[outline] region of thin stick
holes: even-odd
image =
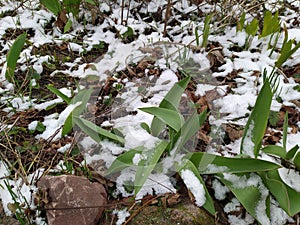
[[[166,37],[167,33],[167,27],[168,21],[171,15],[172,0],[168,0],[166,11],[165,16],[164,26],[163,37]]]

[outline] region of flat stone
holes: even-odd
[[[107,194],[103,185],[95,182],[93,183],[86,178],[72,175],[62,175],[60,176],[48,176],[42,177],[38,183],[38,188],[48,200],[45,205],[47,219],[49,225],[64,225],[68,224],[77,225],[94,225],[98,224],[104,210],[103,206],[107,204]]]

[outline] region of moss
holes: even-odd
[[[162,206],[149,206],[143,209],[129,224],[132,225],[141,225],[139,224],[148,225],[157,225],[155,224],[165,225],[210,225],[215,223],[214,218],[210,215],[204,210],[198,207],[191,203],[182,203],[170,208],[165,208]]]

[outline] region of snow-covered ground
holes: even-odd
[[[199,42],[202,43],[202,33],[205,15],[213,11],[222,14],[224,9],[204,2],[198,5],[193,4],[185,0],[175,2],[167,29],[168,37],[164,37],[164,20],[167,1],[130,2],[130,11],[126,6],[123,14],[127,16],[127,27],[121,23],[121,5],[108,1],[101,3],[99,9],[103,16],[103,22],[96,24],[91,23],[88,9],[82,9],[82,17],[86,17],[87,23],[73,21],[73,30],[64,34],[55,26],[52,13],[39,6],[39,1],[30,0],[21,5],[19,1],[3,1],[0,5],[0,99],[1,109],[8,117],[19,111],[25,111],[32,108],[40,111],[63,101],[60,97],[42,102],[38,99],[30,98],[25,94],[17,97],[14,85],[5,79],[6,63],[6,55],[15,38],[9,38],[16,29],[33,32],[19,58],[19,69],[25,71],[30,64],[43,79],[44,70],[43,63],[50,63],[54,56],[33,54],[33,49],[48,44],[61,45],[66,42],[69,51],[78,53],[79,58],[63,63],[67,69],[53,71],[50,76],[61,73],[78,78],[79,82],[89,75],[98,76],[101,84],[109,77],[125,69],[130,64],[137,63],[146,56],[155,60],[154,66],[163,71],[157,79],[146,69],[144,78],[118,80],[124,84],[124,91],[119,93],[112,107],[111,119],[103,122],[102,126],[118,128],[125,134],[124,148],[105,140],[100,143],[99,150],[95,155],[85,150],[93,148],[98,144],[87,136],[77,144],[85,155],[86,162],[91,165],[96,161],[103,160],[107,169],[119,154],[139,146],[151,149],[159,140],[145,131],[140,125],[143,121],[150,125],[153,117],[138,108],[158,105],[166,94],[178,80],[177,69],[188,69],[185,64],[189,62],[194,74],[190,74],[197,83],[195,92],[199,98],[211,90],[216,90],[220,97],[210,102],[219,112],[210,114],[209,119],[210,125],[217,128],[224,124],[233,123],[244,127],[263,82],[262,74],[265,68],[270,73],[279,55],[278,50],[270,54],[268,47],[269,37],[261,38],[254,36],[248,49],[243,49],[247,35],[245,31],[236,32],[236,27],[220,23],[220,18],[215,15],[212,21],[208,41],[214,45],[218,44],[219,48],[212,47],[206,51],[202,48],[192,52],[193,47],[197,48],[195,32],[196,27],[199,33]],[[8,206],[13,200],[6,187],[7,183],[12,186],[20,202],[26,201],[35,209],[32,195],[37,191],[34,181],[39,178],[45,168],[41,168],[33,174],[29,174],[25,183],[23,178],[9,179],[10,171],[5,161],[0,161],[0,195],[5,211],[8,215],[12,214]],[[140,199],[147,194],[157,194],[171,192],[176,192],[174,181],[165,173],[175,160],[180,160],[180,156],[172,159],[168,158],[164,159],[162,173],[152,174],[136,197]],[[281,26],[286,25],[290,40],[294,38],[296,42],[300,41],[299,13],[300,6],[299,1],[270,1],[264,4],[265,8],[275,11],[276,7],[287,3],[296,9],[286,7],[284,12],[280,14]],[[293,107],[299,113],[299,105],[295,104],[300,98],[298,84],[293,77],[287,77],[278,71],[281,102],[273,98],[271,110],[278,113],[283,106]],[[62,112],[45,116],[42,122],[46,129],[35,137],[47,139],[54,135],[53,141],[61,138],[61,131],[57,133],[76,104],[70,104]],[[239,153],[241,138],[221,146],[222,152],[211,143],[206,148],[207,152],[231,157]],[[134,181],[134,170],[126,169],[114,180],[117,184],[114,195],[129,196],[133,194],[124,188],[125,183]],[[187,186],[194,195],[196,204],[201,206],[205,203],[204,188],[197,189],[194,175],[187,169],[183,174]],[[108,44],[108,52],[93,62],[83,62],[79,54],[90,50],[101,41]],[[278,206],[276,200],[272,199],[271,221],[263,214],[265,224],[284,224],[288,221],[292,221]],[[279,173],[287,183],[296,190],[300,191],[300,173],[289,173],[284,168]],[[245,218],[231,214],[228,218],[231,224],[251,224],[255,221],[248,213]],[[297,126],[296,132],[289,132],[287,139],[287,150],[300,143],[300,133]],[[213,184],[216,199],[221,200],[226,194],[226,188],[215,180]],[[296,67],[300,62],[300,50],[297,50],[283,66]],[[225,213],[236,211],[240,204],[234,197],[224,208]],[[128,31],[128,26],[134,30],[135,40],[125,44],[121,37]],[[213,54],[221,64],[216,70],[212,71],[208,54]],[[234,18],[240,16],[242,8],[247,6],[237,4],[232,9],[230,17]],[[259,11],[263,12],[263,8],[257,6],[256,10],[248,12],[245,20],[252,21],[251,15]],[[73,91],[71,87],[67,86],[59,89],[67,96],[71,96]],[[237,74],[232,81],[233,86],[229,87],[229,83],[224,81],[233,73]],[[28,126],[29,130],[34,130],[38,121],[32,121]],[[284,38],[282,33],[275,47],[280,48]],[[13,125],[0,123],[0,132]],[[259,178],[253,178],[256,186],[264,186]],[[137,113],[123,115],[118,112],[121,107],[127,112]],[[80,33],[85,33],[80,43],[76,38]],[[128,216],[127,212],[118,211],[114,214]],[[35,222],[39,224],[46,224],[39,217]],[[155,19],[161,9],[162,20]],[[218,132],[220,140],[225,136],[225,132]],[[61,148],[60,152],[66,151],[71,145]],[[148,101],[144,102],[143,97],[147,97]],[[140,87],[145,89],[141,94]],[[263,201],[269,193],[265,193]],[[4,14],[13,11],[17,13]],[[45,28],[49,23],[51,28]]]

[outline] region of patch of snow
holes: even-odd
[[[202,96],[203,96],[207,93],[205,92],[212,90],[216,88],[216,86],[207,84],[197,84],[197,88],[195,92],[195,95]]]
[[[215,72],[211,75],[214,77],[226,77],[227,75],[233,71],[234,66],[233,62],[229,59],[225,58],[224,61],[225,59],[225,64],[219,67],[219,70],[222,72]]]
[[[127,208],[120,210],[113,210],[113,214],[117,215],[118,220],[116,221],[116,225],[122,225],[126,220],[126,218],[130,216],[130,214],[127,210]]]
[[[138,153],[136,154],[135,155],[132,160],[132,161],[134,165],[138,165],[141,160],[144,159],[143,155]]]
[[[253,224],[255,220],[249,213],[248,213],[247,212],[244,218],[242,214],[241,216],[241,214],[237,216],[233,215],[228,215],[228,220],[230,224],[231,225],[246,225]]]
[[[3,111],[8,112],[13,111],[11,110],[23,111],[28,109],[32,107],[33,105],[33,101],[29,96],[28,96],[21,97],[16,97],[12,99],[10,99],[7,97],[2,97],[0,98],[0,102],[4,102],[5,101],[10,103],[10,106],[6,108],[3,109]]]
[[[289,39],[295,39],[296,42],[299,42],[300,40],[300,29],[294,28],[289,29],[287,30]]]
[[[129,122],[127,127],[125,127],[122,131],[124,135],[125,133],[125,148],[130,149],[137,148],[135,147],[143,146],[147,149],[153,149],[159,140],[158,138],[151,135],[145,130],[138,125],[134,126],[129,126],[130,124]]]
[[[298,192],[300,192],[300,173],[298,171],[285,168],[281,168],[278,170],[281,178],[285,183]]]
[[[176,192],[176,190],[173,186],[170,180],[170,177],[164,174],[157,173],[155,174],[150,174],[149,178],[146,181],[136,196],[137,200],[142,198],[147,195],[170,193],[171,192]],[[116,184],[117,188],[115,191],[116,195],[120,194],[124,197],[132,196],[133,192],[129,193],[125,188],[124,185],[134,185],[135,175],[136,171],[131,168],[127,168],[122,170],[120,175],[116,180]]]
[[[287,139],[286,146],[287,150],[289,150],[294,147],[294,146],[298,144],[300,148],[300,132],[298,132],[294,134],[289,134],[287,135]],[[280,140],[280,143],[282,143],[282,140]]]
[[[109,121],[104,121],[101,125],[101,127],[110,127],[114,125],[114,124]]]
[[[269,195],[269,191],[268,190],[264,185],[261,179],[257,174],[251,173],[249,177],[245,175],[241,176],[233,175],[235,174],[224,173],[224,179],[231,182],[234,186],[235,188],[242,189],[253,186],[257,188],[260,192],[260,198],[257,203],[256,201],[255,213],[258,220],[263,224],[270,224],[270,220],[266,214],[267,207],[266,206],[266,200]]]
[[[58,99],[51,100],[43,103],[37,104],[34,105],[34,108],[38,110],[48,109],[47,108],[49,107],[63,102],[64,101],[60,98],[56,98]]]
[[[1,161],[0,162],[0,178],[1,176],[0,183],[0,196],[2,203],[3,208],[6,215],[10,216],[13,214],[10,210],[8,206],[10,204],[14,204],[14,201],[10,192],[6,187],[6,184],[11,186],[12,192],[16,195],[14,196],[19,205],[24,204],[25,207],[29,207],[30,209],[35,210],[36,208],[32,194],[37,192],[37,187],[31,184],[36,180],[39,179],[39,178],[42,174],[43,170],[38,170],[33,173],[34,174],[29,174],[26,178],[26,182],[25,182],[20,178],[17,180],[11,180],[4,177],[6,177],[10,175],[10,173],[6,165]]]
[[[32,131],[36,130],[37,124],[38,126],[38,121],[33,121],[29,124],[28,125],[28,129]]]
[[[136,196],[136,200],[141,199],[145,196],[148,195],[152,195],[156,194],[156,195],[168,193],[173,192],[171,193],[176,193],[176,190],[173,185],[171,181],[170,182],[170,177],[164,174],[158,173],[154,174],[150,174],[149,178],[148,178],[139,192]]]
[[[204,172],[203,170],[203,173],[223,173],[229,170],[229,168],[225,166],[218,166],[214,164],[208,164]]]
[[[228,157],[232,156],[227,153],[230,152],[232,154],[237,155],[235,154],[240,154],[240,150],[241,142],[242,138],[240,138],[232,142],[225,146],[225,151],[224,151],[221,153],[225,155],[223,156],[230,156]]]
[[[282,85],[282,89],[280,93],[280,96],[283,101],[283,104],[286,105],[292,106],[294,104],[289,101],[293,100],[297,100],[300,99],[300,92],[296,90],[292,89],[299,84],[295,83],[292,79],[289,79],[289,83]]]
[[[271,197],[270,211],[270,215],[271,223],[273,225],[280,225],[288,223],[286,222],[293,223],[294,223],[294,220],[290,217],[288,215],[282,208],[281,209],[277,201],[273,200],[275,199]]]
[[[55,114],[50,117],[45,117],[43,124],[46,128],[44,132],[42,134],[38,134],[36,137],[38,140],[38,138],[42,138],[46,140],[55,134],[55,136],[54,135],[53,140],[56,140],[60,138],[61,134],[61,129],[56,135],[55,132],[63,126],[65,121],[69,115],[75,108],[81,104],[81,102],[76,102],[78,103],[68,105],[59,115]],[[54,118],[57,116],[58,116],[58,118]]]
[[[171,150],[170,155],[162,159],[161,164],[162,162],[163,173],[166,174],[170,173],[171,172],[178,172],[176,171],[170,171],[173,170],[177,167],[174,168],[174,165],[179,164],[181,164],[183,161],[184,154],[175,153],[176,149],[176,146]],[[176,142],[179,143],[179,140]],[[177,145],[178,147],[178,144]]]
[[[205,190],[202,184],[201,183],[192,171],[186,169],[181,171],[181,176],[188,189],[190,190],[193,195],[194,196],[196,205],[200,207],[204,205],[206,201]]]
[[[71,145],[71,143],[69,143],[63,146],[58,149],[57,148],[57,152],[64,153],[68,150],[70,149]]]
[[[222,183],[215,179],[212,182],[212,187],[214,190],[214,195],[217,200],[224,200],[226,198],[226,194],[230,192],[230,190],[225,186],[221,184]]]
[[[152,87],[150,89],[151,92],[164,91],[168,91],[173,87],[176,82],[178,82],[178,78],[175,73],[171,70],[166,70],[162,72],[160,76],[157,80],[155,85]]]
[[[250,157],[254,158],[254,150],[255,144],[252,140],[253,136],[253,130],[255,127],[254,121],[251,121],[251,123],[249,125],[246,135],[245,135],[242,143],[241,144],[241,149],[244,151],[241,153],[249,155]]]
[[[105,139],[100,142],[101,148],[102,151],[106,151],[109,152],[109,151],[114,155],[118,155],[122,153],[125,149],[129,149],[127,148],[121,147],[121,146],[117,144],[106,139]]]
[[[79,143],[81,148],[86,149],[90,149],[98,145],[98,143],[93,139],[89,136],[87,136],[83,138]]]
[[[100,11],[103,12],[109,12],[110,10],[110,8],[108,4],[104,2],[103,1],[100,5]]]
[[[236,58],[233,63],[234,65],[234,69],[238,70],[240,69],[244,69],[242,70],[246,72],[249,71],[260,71],[260,69],[256,62],[251,61],[253,60],[246,59]]]
[[[241,206],[240,202],[235,198],[232,198],[231,202],[227,203],[224,208],[224,212],[227,213],[233,212],[234,211],[238,211]]]
[[[245,115],[250,113],[249,109],[247,108],[250,106],[254,106],[256,98],[256,96],[252,94],[248,93],[247,94],[239,95],[229,94],[222,98],[218,99],[213,102],[217,107],[220,107],[220,113],[229,114],[226,116],[222,118],[225,119],[229,119],[229,120],[241,117],[244,117]]]

